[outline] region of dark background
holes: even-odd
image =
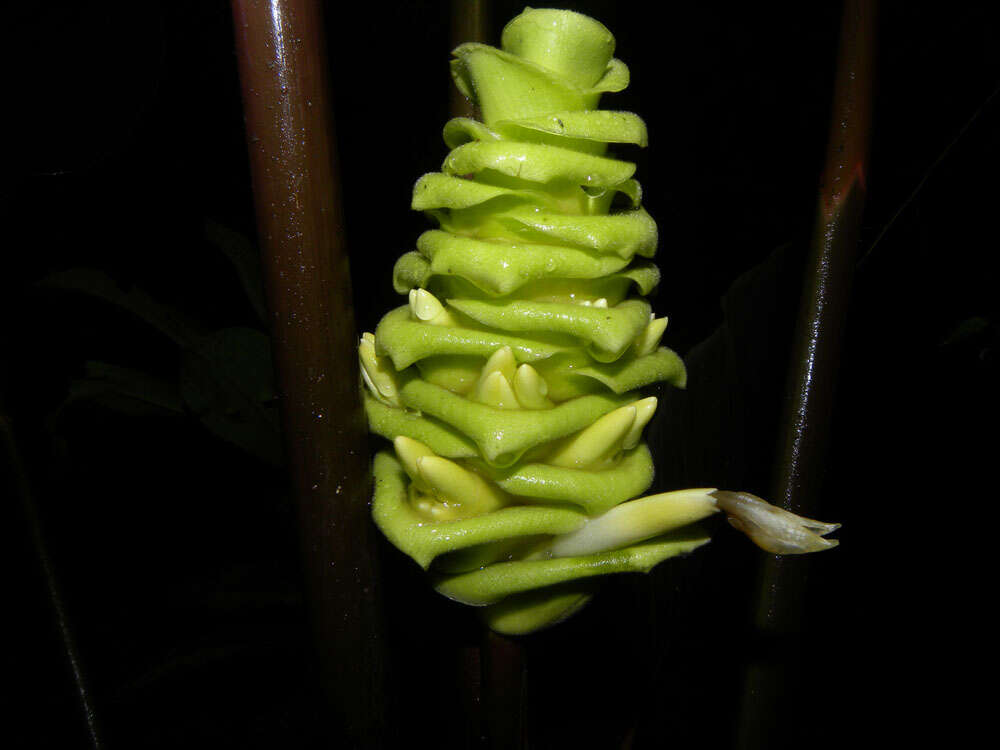
[[[56,580],[103,739],[108,747],[313,746],[324,726],[299,579],[294,512],[282,472],[213,434],[193,414],[109,406],[108,399],[80,399],[58,411],[89,359],[115,363],[176,383],[181,362],[176,345],[124,309],[37,283],[68,268],[94,268],[195,320],[205,330],[261,326],[228,259],[205,233],[209,220],[256,241],[229,7],[225,2],[59,3],[42,0],[8,14],[7,154],[2,206],[7,248],[0,278],[0,399],[14,431],[34,504],[27,511],[5,484],[0,527],[7,556],[4,673],[16,696],[0,726],[0,744],[18,748],[86,746],[88,734],[47,585]],[[529,652],[556,654],[560,643],[582,644],[569,655],[550,656],[529,688],[537,746],[615,747],[629,727],[635,748],[695,742],[708,747],[736,746],[744,670],[759,659],[799,665],[784,672],[779,727],[768,746],[897,745],[920,738],[960,740],[989,706],[971,676],[993,674],[990,531],[997,420],[996,180],[1000,126],[1000,16],[987,3],[882,3],[879,19],[873,136],[862,240],[820,517],[842,522],[839,549],[811,558],[801,633],[785,643],[761,643],[748,625],[759,553],[719,526],[717,541],[690,560],[640,580],[610,582],[596,603],[570,623],[530,639]],[[691,388],[669,400],[684,417],[663,416],[656,432],[663,486],[735,485],[766,493],[773,465],[788,323],[794,315],[798,273],[811,231],[827,134],[840,4],[665,4],[655,21],[630,2],[555,3],[596,16],[614,32],[633,83],[603,105],[638,112],[650,127],[650,148],[635,155],[646,207],[660,224],[662,283],[654,306],[672,319],[664,342],[687,355],[721,326],[745,332],[738,349],[694,363]],[[449,87],[448,3],[398,2],[329,9],[327,22],[333,98],[359,329],[370,331],[396,298],[389,270],[428,222],[408,209],[412,181],[441,164]],[[473,638],[470,614],[435,597],[392,550],[385,549],[392,630],[405,697],[387,706],[387,721],[447,744],[464,733],[460,696],[442,692],[436,649]],[[493,2],[493,42],[521,4]],[[572,691],[551,675],[575,674]],[[726,310],[719,301],[742,276]],[[40,559],[35,520],[48,558]]]

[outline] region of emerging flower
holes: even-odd
[[[746,534],[758,546],[766,551],[781,555],[810,553],[836,547],[839,541],[824,539],[824,536],[840,528],[840,524],[822,522],[802,517],[772,505],[750,493],[718,490],[710,494],[716,499],[717,507],[726,513],[729,524]]]

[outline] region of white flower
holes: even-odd
[[[802,517],[772,505],[758,497],[745,492],[715,491],[713,495],[719,508],[725,512],[730,524],[750,537],[760,548],[775,554],[802,554],[824,550],[837,546],[838,540],[824,540],[824,536],[840,528],[840,524],[822,522]]]

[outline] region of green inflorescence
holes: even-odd
[[[584,579],[619,572],[646,571],[667,558],[686,553],[709,541],[696,522],[718,510],[713,487],[639,497],[653,482],[653,463],[641,435],[657,404],[638,389],[663,381],[683,388],[686,376],[681,358],[660,343],[667,319],[655,318],[644,296],[656,287],[660,273],[650,261],[657,248],[657,225],[642,206],[634,164],[608,155],[608,145],[646,146],[646,126],[636,114],[596,109],[602,93],[624,90],[629,80],[628,68],[613,56],[615,39],[601,23],[574,12],[528,9],[504,28],[501,48],[469,43],[456,48],[451,72],[460,90],[479,107],[483,122],[457,117],[443,128],[449,149],[441,170],[418,179],[411,204],[437,221],[395,265],[393,282],[409,303],[388,313],[359,346],[370,430],[392,441],[394,450],[376,455],[373,518],[390,541],[428,571],[439,593],[481,608],[490,627],[504,633],[527,633],[563,619],[582,607],[592,593]]]

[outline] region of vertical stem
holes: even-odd
[[[465,42],[487,42],[490,22],[489,15],[490,10],[488,0],[451,0],[450,33],[452,49]],[[453,84],[450,88],[450,109],[452,117],[476,117],[475,108]]]
[[[358,391],[356,337],[336,167],[323,23],[318,0],[231,0],[259,233],[262,249],[287,452],[297,501],[308,596],[332,712],[329,728],[353,747],[384,747],[384,649],[373,531],[368,512],[371,485],[366,444],[367,434]]]
[[[526,690],[526,653],[522,644],[486,630],[483,634],[479,654],[465,653],[464,692],[479,692],[475,704],[483,714],[480,721],[472,722],[472,726],[482,725],[488,738],[489,747],[516,750],[525,746],[527,721]],[[486,42],[489,31],[489,4],[487,0],[452,0],[450,29],[452,49],[466,42]],[[463,96],[455,86],[451,86],[450,110],[453,117],[479,117],[476,107]],[[471,668],[476,661],[481,667],[481,680],[470,682]]]
[[[773,493],[776,502],[787,509],[809,517],[817,513],[823,481],[843,339],[858,248],[858,235],[866,190],[865,177],[869,139],[873,45],[874,0],[846,0],[844,13],[829,144],[820,190],[817,221],[800,307],[789,376],[783,438]],[[802,575],[775,571],[763,589],[757,616],[758,625],[772,629],[792,626],[798,615],[799,597],[783,596],[779,581],[802,581]],[[770,558],[767,566],[774,571],[802,570],[804,558]]]
[[[485,724],[490,750],[515,750],[526,747],[527,717],[526,705],[527,669],[524,646],[518,642],[487,630],[483,640],[483,703],[486,711]]]
[[[817,514],[832,420],[835,388],[858,245],[858,234],[866,189],[865,180],[869,139],[875,0],[845,0],[830,133],[811,254],[806,271],[788,383],[784,428],[773,493],[776,503],[796,513],[813,517]],[[771,556],[763,564],[754,622],[759,642],[773,653],[751,664],[746,679],[740,729],[740,747],[766,747],[773,728],[782,686],[788,683],[785,664],[795,656],[787,652],[800,625],[808,559]]]
[[[29,482],[28,475],[15,440],[12,426],[0,403],[0,478],[7,477],[9,481],[0,483],[0,497],[8,498],[13,495],[20,500],[32,545],[47,589],[47,597],[58,632],[63,653],[77,698],[87,736],[86,745],[98,750],[106,746],[102,738],[103,734],[95,705],[94,693],[90,686],[70,618],[66,610],[62,593],[44,535],[41,520]],[[63,686],[48,685],[46,689],[53,690]],[[80,747],[84,747],[84,740],[80,737]]]

